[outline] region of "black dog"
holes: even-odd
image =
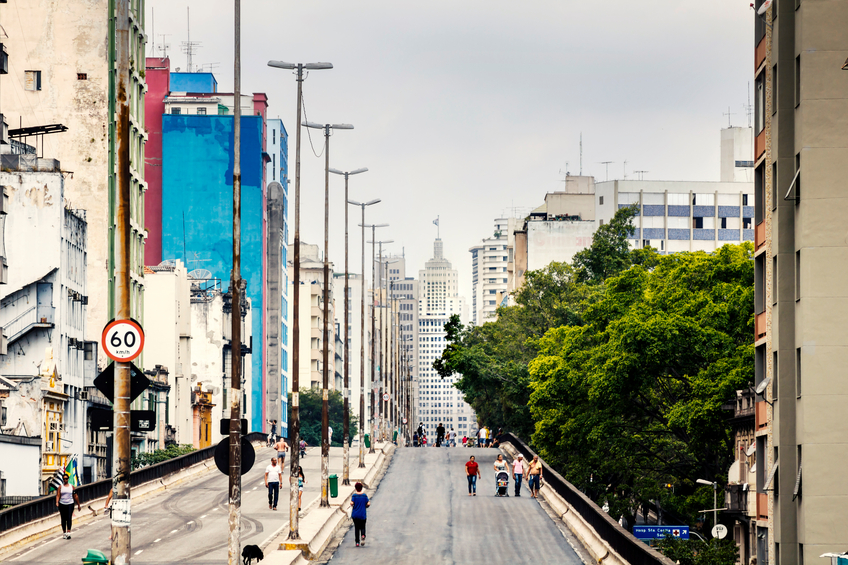
[[[243,560],[244,565],[250,565],[254,559],[261,561],[264,557],[262,550],[256,545],[248,545],[243,548],[242,554]]]

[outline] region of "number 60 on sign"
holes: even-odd
[[[101,338],[101,346],[109,358],[119,362],[124,362],[134,360],[141,352],[144,345],[144,333],[140,325],[133,320],[128,320],[115,320],[109,323],[104,329]]]

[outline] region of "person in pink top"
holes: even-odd
[[[524,472],[523,463],[523,455],[519,453],[513,463],[513,469],[512,476],[515,482],[515,497],[521,497],[520,493],[522,480]]]

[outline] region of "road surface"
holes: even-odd
[[[133,504],[131,539],[132,564],[166,564],[219,565],[227,563],[227,502],[228,478],[215,469],[186,481],[162,493]],[[73,529],[71,540],[63,540],[61,532],[38,541],[4,558],[4,562],[27,565],[79,564],[89,549],[97,549],[110,556],[110,523],[107,515]],[[274,454],[272,449],[262,448],[257,450],[255,467],[243,477],[242,518],[242,545],[260,544],[280,528],[288,525],[289,490],[282,490],[277,511],[269,510],[263,472]],[[307,480],[303,498],[304,507],[320,496],[320,451],[310,448],[301,463]],[[330,473],[342,474],[342,448],[331,448]],[[356,465],[358,451],[351,450],[352,467]],[[288,458],[284,480],[288,479]],[[102,514],[102,504],[96,508]]]
[[[396,450],[390,467],[373,496],[367,522],[367,544],[356,549],[352,527],[346,534],[330,563],[337,565],[425,564],[430,563],[467,565],[480,563],[486,565],[547,564],[570,565],[583,563],[564,535],[537,500],[531,499],[524,483],[521,498],[514,498],[512,480],[508,498],[495,497],[493,464],[499,449],[438,448],[408,448]],[[483,476],[478,480],[477,497],[468,497],[464,465],[472,453],[477,458]]]

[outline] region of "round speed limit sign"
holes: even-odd
[[[103,331],[101,338],[101,347],[111,359],[120,362],[126,362],[135,359],[142,351],[144,344],[144,333],[141,327],[135,320],[115,320],[109,323]]]
[[[389,401],[390,397],[389,393],[384,393],[383,396],[383,400],[385,401]]]

